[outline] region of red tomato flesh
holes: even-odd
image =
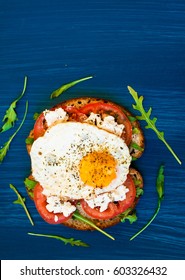
[[[45,117],[44,118],[44,113],[41,113],[37,119],[34,126],[33,132],[34,136],[34,140],[35,140],[40,137],[44,135],[46,129],[44,125]]]

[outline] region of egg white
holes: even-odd
[[[49,128],[43,136],[34,141],[30,152],[32,168],[32,173],[35,179],[42,185],[44,189],[43,193],[47,196],[57,196],[64,200],[87,199],[92,199],[103,193],[107,193],[114,190],[125,182],[129,169],[131,158],[128,147],[122,139],[115,135],[97,127],[87,123],[73,122],[65,122],[63,123],[59,123]],[[79,167],[81,159],[90,152],[106,150],[115,158],[117,163],[116,170],[116,177],[107,187],[101,188],[96,188],[87,185],[81,180],[80,176]]]

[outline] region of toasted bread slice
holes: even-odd
[[[67,100],[55,106],[57,107],[61,105],[64,106],[73,106],[79,109],[87,104],[101,102],[115,105],[121,109],[127,116],[130,120],[132,125],[133,132],[132,137],[132,143],[136,143],[136,147],[130,146],[130,152],[131,156],[135,158],[139,158],[142,154],[144,149],[144,136],[141,128],[139,123],[129,111],[124,108],[124,107],[107,100],[99,98],[85,97],[76,98]],[[121,219],[119,215],[111,219],[105,220],[101,220],[95,219],[87,215],[84,211],[79,203],[76,207],[81,215],[89,219],[101,229],[105,228],[110,227],[119,223]],[[93,230],[93,228],[89,225],[76,219],[71,218],[63,224],[63,225],[79,230]],[[136,186],[142,189],[143,185],[143,180],[141,175],[135,168],[130,168],[129,172],[135,182],[136,181],[140,183]],[[135,200],[131,208],[129,213],[132,213],[137,203],[139,198],[135,198]],[[32,144],[26,144],[28,153],[30,153],[31,148]],[[33,130],[31,130],[29,136],[31,138],[33,138]],[[139,149],[136,149],[138,145]]]

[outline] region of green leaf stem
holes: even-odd
[[[28,210],[25,204],[25,198],[22,197],[15,187],[15,185],[14,187],[11,183],[10,186],[10,188],[15,192],[17,196],[17,200],[14,201],[14,204],[20,204],[24,209],[27,216],[29,220],[33,227],[34,225],[34,223]]]
[[[164,137],[164,132],[157,129],[156,125],[157,117],[151,118],[152,109],[151,106],[147,112],[146,112],[143,106],[143,102],[144,98],[145,97],[141,96],[139,98],[138,94],[132,87],[128,86],[128,89],[129,91],[136,103],[133,106],[134,109],[139,111],[141,115],[136,117],[138,118],[136,119],[146,121],[147,125],[144,127],[147,129],[152,129],[156,134],[159,140],[160,140],[165,144],[167,148],[171,153],[177,161],[180,165],[181,163],[181,161],[171,147],[167,142]]]
[[[8,141],[4,143],[4,144],[0,150],[0,162],[1,164],[4,159],[8,151],[9,151],[10,145],[12,141],[19,131],[24,123],[25,120],[27,115],[28,107],[28,102],[26,102],[26,106],[24,115],[22,121],[17,129],[9,139]]]
[[[64,242],[65,245],[70,244],[72,246],[78,246],[89,247],[89,245],[80,240],[76,240],[73,238],[67,238],[60,236],[55,235],[41,234],[33,233],[29,232],[28,234],[30,235],[42,237],[51,238],[59,240],[63,242]]]
[[[134,239],[140,234],[151,224],[158,214],[161,207],[161,203],[164,197],[164,167],[162,164],[159,169],[157,178],[156,183],[156,189],[158,196],[158,201],[156,209],[152,217],[151,218],[144,227],[131,237],[130,240],[132,240]]]
[[[18,120],[16,111],[15,110],[17,103],[23,96],[26,90],[27,82],[27,77],[25,77],[24,82],[23,90],[19,97],[17,99],[13,101],[7,110],[5,115],[2,121],[3,123],[4,121],[4,125],[0,128],[0,131],[1,133],[6,131],[13,127],[15,123],[15,121],[17,121]]]
[[[59,96],[64,92],[68,90],[70,88],[74,86],[79,83],[89,79],[93,78],[93,76],[89,76],[84,78],[83,78],[70,82],[66,84],[64,84],[59,88],[52,92],[51,96],[50,94],[50,99],[51,99],[55,98]]]
[[[103,234],[109,238],[113,240],[115,240],[115,238],[109,234],[98,227],[91,221],[88,219],[84,217],[76,210],[73,214],[73,218],[74,218],[89,225],[96,230]]]

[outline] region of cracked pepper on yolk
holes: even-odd
[[[116,161],[112,155],[105,151],[95,151],[91,153],[89,153],[83,157],[80,163],[80,176],[83,182],[88,185],[94,187],[102,188],[108,186],[111,182],[112,180],[116,178]]]

